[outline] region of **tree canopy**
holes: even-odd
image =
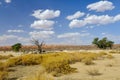
[[[17,43],[13,45],[12,46],[12,50],[18,52],[22,46],[22,44],[21,43]]]
[[[94,38],[94,39],[92,43],[93,44],[94,44],[99,48],[103,49],[110,48],[111,49],[114,43],[114,42],[107,39],[107,37],[103,37],[105,38],[102,38],[100,41],[99,38]]]

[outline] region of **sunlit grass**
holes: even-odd
[[[13,55],[0,55],[0,60],[5,59],[10,59],[8,58],[13,57]]]
[[[76,68],[73,68],[69,65],[74,63],[77,62],[81,62],[85,64],[85,65],[89,65],[94,64],[93,61],[94,60],[100,59],[99,58],[108,55],[104,52],[97,53],[89,52],[69,52],[71,53],[67,52],[60,52],[56,53],[52,52],[54,53],[42,54],[25,54],[20,56],[14,57],[10,57],[9,60],[8,58],[6,62],[2,63],[0,63],[0,64],[4,66],[0,66],[1,71],[2,69],[5,69],[8,67],[11,67],[19,65],[25,66],[34,65],[40,65],[44,67],[45,68],[45,72],[48,73],[52,74],[54,76],[60,76],[65,74],[74,73],[72,72],[77,72]],[[41,73],[38,77],[37,75],[36,78],[34,77],[30,79],[35,80],[41,80],[37,78],[45,77],[46,76],[42,76]],[[42,79],[45,80],[47,79]],[[3,70],[4,71],[6,70]]]

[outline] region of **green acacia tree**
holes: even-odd
[[[114,43],[115,42],[108,40],[106,37],[102,38],[100,41],[99,38],[94,38],[93,42],[91,43],[94,44],[99,48],[103,49],[110,48],[111,49]]]
[[[17,43],[11,46],[13,51],[14,51],[18,52],[22,46],[22,44],[21,43]]]

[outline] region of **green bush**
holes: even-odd
[[[12,46],[12,50],[18,52],[22,46],[22,44],[21,43],[17,43],[13,45]]]

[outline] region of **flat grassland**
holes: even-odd
[[[29,54],[10,52],[0,52],[0,80],[120,80],[120,58],[120,51],[118,50],[81,50],[79,51],[67,51],[55,52],[51,52],[43,54],[35,54],[33,53]]]

